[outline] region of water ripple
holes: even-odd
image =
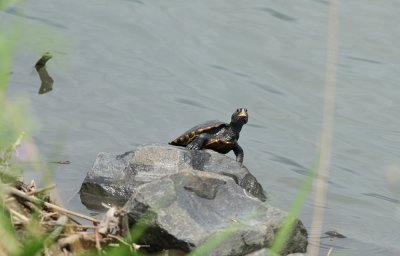
[[[248,124],[247,125],[247,126],[256,128],[263,129],[267,128],[267,126],[259,125],[250,123]]]
[[[313,0],[316,2],[321,3],[327,5],[329,5],[329,1],[327,0]]]
[[[375,60],[364,58],[350,56],[346,56],[346,58],[358,61],[359,61],[375,64],[382,64],[384,63]]]
[[[389,197],[376,193],[360,193],[363,195],[376,198],[379,199],[386,200],[384,201],[390,202],[396,204],[400,204],[400,200]]]
[[[321,250],[321,255],[326,255],[328,250],[332,248],[335,255],[394,255],[398,255],[399,251],[395,249],[373,242],[364,242],[357,239],[348,238],[344,239],[335,239],[329,238],[331,239],[325,239],[321,240],[320,246]],[[354,244],[358,244],[359,248],[354,248]]]
[[[272,159],[271,160],[291,166],[291,170],[302,175],[307,175],[308,173],[308,168],[300,164],[293,160],[286,157],[277,155],[271,152],[270,152],[263,150],[265,152],[271,155],[272,157]]]
[[[274,17],[285,21],[296,21],[296,19],[287,15],[277,11],[271,8],[259,8],[257,9],[266,12],[267,12]]]
[[[144,5],[144,3],[142,1],[138,0],[126,0],[124,1],[132,2]]]
[[[199,102],[194,100],[181,98],[175,98],[175,100],[176,102],[184,104],[192,107],[195,106],[199,108],[206,109],[214,110],[215,109],[211,108],[205,104]]]
[[[252,84],[263,90],[273,94],[280,95],[284,95],[286,94],[282,92],[274,89],[275,88],[272,88],[266,84],[257,82],[255,81],[250,81],[250,84]]]
[[[237,76],[243,77],[250,78],[250,76],[246,74],[232,70],[222,66],[212,64],[208,64],[208,66],[212,67],[212,68],[226,72]]]
[[[5,12],[9,14],[21,17],[32,20],[38,21],[54,27],[63,29],[67,29],[67,27],[59,23],[46,19],[39,17],[27,15],[22,13],[15,7],[8,7],[10,8],[5,9],[4,13]]]

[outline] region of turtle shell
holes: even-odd
[[[217,120],[213,120],[211,121],[207,121],[194,127],[190,129],[174,140],[170,142],[169,143],[169,144],[179,146],[186,146],[191,142],[199,135],[203,133],[208,133],[213,134],[217,133],[220,129],[227,126],[227,124],[223,122]]]
[[[234,146],[234,141],[232,140],[228,140],[220,139],[216,138],[207,142],[204,146],[203,144],[203,148],[207,149],[211,149],[215,151],[220,153],[225,154],[232,150]]]

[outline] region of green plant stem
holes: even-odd
[[[311,194],[313,181],[317,172],[318,162],[311,167],[306,178],[300,188],[295,199],[292,207],[280,230],[279,230],[275,239],[271,247],[271,252],[276,254],[280,253],[289,239],[294,227],[295,222],[310,192]]]

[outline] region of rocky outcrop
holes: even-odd
[[[198,255],[244,255],[261,250],[271,244],[287,214],[283,211],[268,205],[264,191],[253,175],[246,168],[227,156],[208,150],[192,151],[182,148],[166,145],[155,144],[140,147],[136,150],[120,155],[100,152],[91,171],[89,171],[81,188],[81,198],[83,203],[89,207],[98,207],[101,202],[115,202],[122,205],[127,214],[129,224],[133,229],[146,230],[140,237],[140,243],[150,245],[150,251],[158,251],[166,249],[177,249],[185,252],[200,250]],[[297,220],[290,240],[283,252],[283,255],[296,252],[305,252],[307,244],[307,233],[301,221]]]
[[[92,168],[88,173],[81,187],[80,194],[82,202],[89,208],[95,209],[101,207],[101,202],[122,205],[128,200],[134,191],[139,185],[151,182],[166,176],[174,174],[184,169],[192,169],[200,171],[217,173],[226,176],[231,177],[235,182],[249,193],[263,201],[267,199],[262,187],[248,169],[232,159],[226,156],[210,150],[201,150],[191,151],[184,148],[167,145],[157,144],[152,144],[140,147],[134,151],[127,152],[121,155],[110,153],[99,153]]]
[[[217,256],[230,255],[243,255],[260,249],[272,243],[278,230],[287,214],[281,210],[272,207],[247,193],[230,178],[222,175],[205,172],[199,172],[191,169],[187,169],[152,182],[139,186],[128,202],[124,206],[129,218],[132,227],[139,222],[147,227],[148,231],[141,239],[141,243],[150,244],[155,251],[166,249],[178,249],[188,252],[205,245],[210,241],[209,247],[199,255],[213,255]],[[307,234],[302,224],[298,221],[292,236],[297,238],[296,243],[290,243],[284,251],[285,255],[292,252],[305,251],[307,244]],[[216,247],[211,246],[216,241],[220,241]]]

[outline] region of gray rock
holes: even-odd
[[[80,193],[82,202],[89,208],[94,209],[101,208],[101,202],[119,205],[123,205],[139,185],[154,181],[166,176],[177,173],[181,170],[189,168],[201,171],[218,173],[233,178],[233,180],[249,193],[261,200],[265,202],[266,196],[262,187],[248,169],[229,157],[210,150],[201,150],[191,151],[184,148],[161,144],[152,144],[139,147],[137,150],[128,152],[121,155],[109,153],[99,153],[92,168],[88,173],[81,187]]]
[[[141,237],[140,243],[150,245],[151,250],[158,251],[164,249],[177,249],[188,252],[201,247],[209,241],[216,246],[208,250],[199,252],[199,255],[244,255],[261,249],[271,244],[278,230],[287,214],[279,209],[272,207],[249,194],[231,178],[218,174],[206,172],[199,172],[192,169],[187,169],[139,186],[124,207],[128,215],[130,225],[138,227],[146,226],[146,231]],[[297,221],[292,237],[284,250],[283,255],[294,252],[304,252],[307,245],[307,233],[301,222]]]
[[[247,256],[268,256],[270,252],[267,248],[262,248],[264,249],[261,249],[257,251],[253,252],[249,254],[244,255]]]
[[[269,249],[265,248],[262,249],[248,254],[244,255],[246,256],[277,256],[277,254],[273,254]],[[293,253],[286,255],[287,256],[307,256],[306,254],[302,253]]]
[[[248,170],[233,159],[210,150],[191,151],[184,148],[158,144],[141,146],[136,150],[119,155],[108,153],[99,153],[92,168],[88,173],[81,187],[80,193],[82,202],[89,208],[101,208],[101,202],[124,206],[131,226],[144,228],[144,233],[140,235],[141,243],[151,245],[150,250],[154,251],[174,249],[186,252],[210,247],[202,247],[208,241],[217,242],[212,250],[200,253],[202,255],[244,255],[254,252],[270,245],[287,214],[265,203],[266,197],[262,187]],[[294,252],[304,252],[307,245],[307,233],[302,223],[297,219],[294,232],[286,247],[283,255]]]

